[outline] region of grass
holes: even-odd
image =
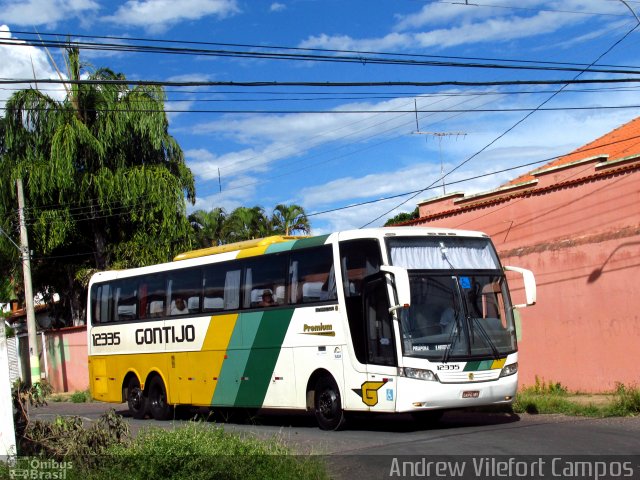
[[[208,424],[195,422],[169,431],[156,428],[142,430],[129,445],[115,445],[107,451],[99,468],[83,473],[76,477],[88,480],[103,480],[121,478],[145,480],[149,478],[178,479],[188,478],[195,480],[218,479],[262,479],[267,478],[290,479],[329,479],[324,466],[319,460],[309,457],[292,455],[279,439],[264,441],[225,432],[222,428]]]
[[[150,428],[141,430],[135,438],[131,438],[127,424],[113,410],[86,426],[79,417],[59,418],[54,422],[35,421],[27,436],[16,464],[12,465],[0,461],[0,478],[13,478],[15,471],[26,472],[29,478],[65,478],[70,480],[157,479],[184,479],[197,480],[240,479],[244,480],[277,478],[286,480],[309,479],[325,480],[329,478],[325,465],[318,457],[293,454],[278,437],[262,441],[254,437],[225,432],[223,428],[206,422],[192,422],[172,429]]]
[[[616,390],[606,397],[604,401],[596,401],[597,397],[577,394],[570,394],[566,388],[559,383],[546,383],[538,381],[537,377],[535,386],[525,388],[519,391],[512,406],[513,412],[518,413],[543,414],[561,414],[577,416],[600,417],[627,416],[634,416],[640,414],[640,389],[636,387],[629,387],[618,383]]]
[[[63,402],[82,403],[88,403],[92,401],[89,390],[88,389],[84,391],[77,391],[70,394],[68,393],[63,393],[53,394],[46,399],[55,403]]]

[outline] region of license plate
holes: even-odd
[[[478,391],[463,391],[462,394],[462,398],[478,398],[480,392]]]

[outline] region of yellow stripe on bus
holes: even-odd
[[[189,374],[185,385],[191,393],[190,403],[198,405],[210,405],[222,368],[233,332],[235,328],[239,315],[235,314],[218,315],[211,317],[201,351],[197,352],[189,352]]]
[[[505,356],[505,358],[497,360],[494,360],[491,366],[491,369],[501,369],[503,368],[507,360]]]

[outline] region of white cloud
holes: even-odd
[[[604,6],[602,2],[579,0],[560,3],[536,0],[520,1],[517,8],[513,8],[513,4],[496,0],[490,9],[480,6],[457,4],[431,3],[422,7],[418,12],[406,15],[396,15],[397,21],[392,32],[376,38],[356,38],[346,35],[329,35],[324,33],[311,36],[298,45],[303,48],[320,48],[344,50],[379,51],[414,49],[418,47],[427,48],[446,48],[461,45],[472,45],[480,43],[495,43],[535,37],[564,30],[568,27],[579,24],[594,18],[594,16],[576,14],[571,12],[596,12],[604,14],[629,15],[628,20],[632,20],[631,14],[625,11],[622,5],[614,1]],[[609,22],[613,17],[601,16],[599,22]]]
[[[456,27],[441,29],[420,33],[414,35],[415,42],[422,47],[451,47],[460,45],[510,41],[516,39],[528,38],[550,33],[557,31],[571,24],[575,23],[575,19],[547,12],[543,12],[531,17],[493,18],[480,22],[465,24]]]
[[[115,14],[105,17],[104,20],[118,24],[145,28],[153,32],[160,32],[181,21],[198,20],[204,17],[214,15],[221,19],[241,12],[235,0],[183,0],[179,1],[169,0],[128,0],[125,4],[119,7]]]
[[[278,12],[283,11],[287,8],[285,4],[275,2],[271,4],[270,9],[271,12]]]
[[[318,48],[338,50],[377,51],[387,51],[397,49],[403,49],[412,45],[413,41],[412,35],[397,33],[390,33],[380,38],[356,39],[346,35],[339,35],[331,36],[324,34],[309,37],[298,45],[301,48]]]
[[[44,50],[25,45],[13,37],[7,25],[0,25],[0,39],[5,40],[12,39],[16,40],[17,45],[0,45],[0,78],[13,79],[31,79],[34,75],[38,78],[59,79],[57,72],[51,66]],[[6,89],[0,90],[0,108],[4,108],[5,101],[17,90],[35,87],[35,84],[7,84]],[[39,85],[51,97],[61,100],[65,97],[65,91],[62,85]]]
[[[75,17],[86,19],[86,15],[98,11],[101,6],[96,1],[90,0],[6,0],[0,2],[0,10],[3,21],[9,24],[31,27],[35,25],[54,25],[59,22],[68,20]]]

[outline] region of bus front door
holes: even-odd
[[[366,280],[363,293],[363,307],[366,337],[367,382],[362,386],[362,398],[364,403],[368,405],[371,411],[388,412],[395,411],[397,375],[397,361],[396,346],[392,313],[389,312],[390,306],[386,276],[382,274],[377,274]]]

